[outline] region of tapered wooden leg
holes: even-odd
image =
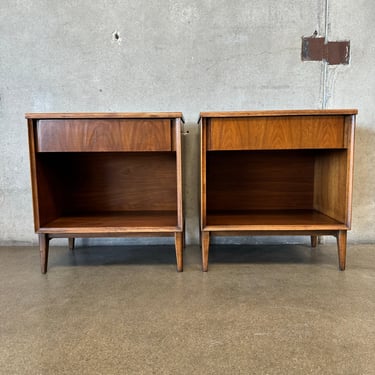
[[[209,248],[210,236],[210,232],[203,232],[201,233],[202,253],[202,270],[203,272],[207,272],[208,270],[208,262]]]
[[[183,270],[183,233],[181,232],[176,232],[175,235],[175,249],[176,253],[177,269],[178,272],[182,272]]]
[[[313,248],[317,247],[318,241],[318,236],[311,236],[311,247]]]
[[[339,230],[337,236],[338,255],[339,263],[339,267],[341,271],[345,270],[346,264],[346,255],[347,235],[347,231],[345,230]]]
[[[47,234],[39,234],[40,257],[41,273],[44,274],[47,272],[48,257],[49,249],[49,238]]]
[[[69,244],[69,248],[71,251],[74,250],[75,244],[75,238],[68,238]]]

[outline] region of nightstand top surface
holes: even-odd
[[[198,123],[202,118],[218,118],[241,117],[255,117],[278,116],[304,116],[327,115],[354,115],[358,113],[358,109],[326,109],[322,110],[316,109],[309,109],[307,110],[278,110],[256,111],[225,111],[201,112]]]
[[[26,113],[25,116],[28,119],[99,119],[103,118],[108,119],[119,119],[123,118],[132,119],[140,119],[153,118],[157,119],[174,118],[180,118],[184,122],[183,114],[180,112],[86,112],[72,113],[66,112],[68,113]]]

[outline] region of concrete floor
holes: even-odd
[[[185,251],[185,269],[183,273],[176,273],[173,246],[145,246],[77,248],[73,254],[63,247],[51,247],[48,275],[40,275],[38,249],[34,247],[0,247],[0,374],[281,374],[375,374],[375,245],[349,245],[346,272],[338,271],[335,245],[321,245],[312,251],[308,245],[292,245],[212,246],[208,273],[201,273],[199,247],[188,247]]]

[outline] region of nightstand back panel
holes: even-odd
[[[314,153],[307,151],[253,151],[249,152],[235,151],[227,151],[223,152],[211,152],[207,154],[207,192],[207,212],[226,210],[233,211],[253,210],[258,209],[262,210],[309,209],[313,209],[314,181]]]

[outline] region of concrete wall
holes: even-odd
[[[375,142],[375,116],[372,105],[375,98],[375,48],[371,38],[375,33],[375,2],[368,0],[329,0],[328,35],[330,40],[351,40],[351,62],[349,66],[330,66],[325,77],[323,62],[301,62],[301,37],[311,35],[316,29],[319,35],[325,35],[325,0],[298,2],[287,0],[255,0],[251,1],[201,0],[128,1],[112,0],[0,0],[0,207],[0,243],[36,242],[33,226],[25,112],[146,111],[183,111],[190,134],[185,137],[185,199],[188,243],[198,243],[198,129],[196,122],[200,111],[317,108],[359,108],[356,148],[353,224],[349,237],[350,241],[374,241],[375,197],[375,150],[371,147]]]

